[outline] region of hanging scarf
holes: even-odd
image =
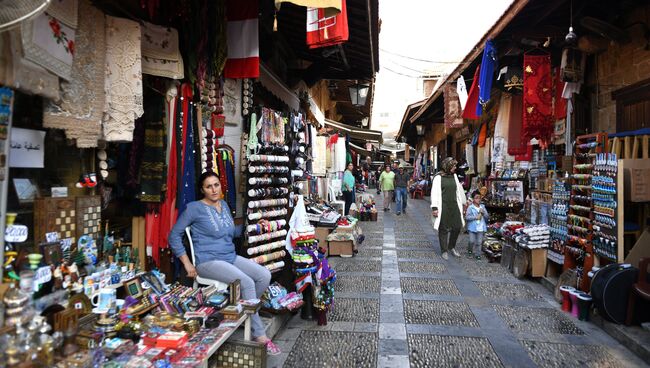
[[[235,185],[234,160],[234,153],[229,151],[224,151],[224,155],[226,156],[226,165],[227,187],[228,187],[226,199],[229,206],[231,210],[232,215],[235,216],[236,210],[236,189]]]
[[[527,149],[527,142],[529,141],[522,136],[523,95],[512,95],[511,100],[508,127],[509,127],[508,134],[508,155],[517,155],[524,154]]]
[[[552,97],[553,95],[551,85],[551,64],[550,55],[524,55],[524,80],[523,123],[522,133],[528,139],[535,138],[539,139],[541,144],[543,145],[549,142],[553,132],[552,117]]]
[[[467,101],[462,116],[465,119],[477,120],[479,116],[475,113],[480,106],[478,103],[479,93],[478,86],[479,80],[479,76],[481,65],[476,68],[470,89],[468,95]]]
[[[478,88],[479,88],[478,104],[476,107],[476,115],[481,117],[483,108],[489,102],[494,73],[497,66],[497,52],[491,40],[487,40],[484,49],[481,65]]]
[[[154,106],[150,105],[147,111],[150,111],[153,116],[147,117],[145,132],[144,149],[141,168],[141,191],[140,200],[143,202],[154,202],[159,203],[164,201],[164,193],[166,190],[166,142],[165,127],[162,123],[162,114],[163,106],[157,106],[154,102]],[[162,98],[156,96],[156,100],[163,103]]]
[[[184,116],[184,122],[183,127],[184,131],[183,148],[183,168],[182,183],[179,210],[179,215],[183,212],[189,203],[196,200],[195,163],[194,152],[194,133],[193,129],[194,121],[194,116],[193,107],[190,103],[192,98],[192,87],[188,84],[183,84],[183,109],[188,111]]]
[[[247,146],[247,158],[249,159],[251,154],[257,154],[258,150],[258,141],[257,130],[258,132],[257,123],[257,118],[256,113],[252,112],[250,120],[250,128]]]

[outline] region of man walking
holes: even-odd
[[[395,174],[395,184],[396,206],[396,214],[400,216],[402,212],[406,213],[406,198],[407,190],[409,179],[409,174],[405,172],[404,166],[400,165],[397,174]]]
[[[385,171],[382,172],[379,178],[379,186],[383,192],[384,204],[384,211],[386,212],[390,210],[390,205],[392,200],[394,188],[395,173],[391,171],[390,165],[385,165]]]

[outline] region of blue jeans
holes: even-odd
[[[405,187],[396,187],[395,191],[396,197],[396,207],[397,213],[401,213],[405,208],[406,206],[406,202],[407,188]]]

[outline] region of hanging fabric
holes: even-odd
[[[499,104],[499,108],[495,125],[494,136],[492,151],[493,152],[492,161],[501,162],[509,160],[508,153],[508,147],[507,140],[509,136],[511,105],[512,98],[510,94],[506,93],[502,93]]]
[[[456,91],[458,96],[461,112],[465,109],[468,99],[468,94],[466,84],[463,76],[461,74],[460,76],[457,80],[456,85]]]
[[[163,201],[166,189],[166,142],[165,127],[162,122],[164,115],[164,97],[155,95],[155,97],[148,99],[148,108],[145,114],[144,150],[142,160],[140,176],[141,180],[139,199],[143,202],[150,202],[159,203]]]
[[[183,99],[183,108],[184,112],[183,121],[183,130],[184,134],[183,141],[182,185],[180,189],[180,194],[179,215],[183,212],[188,204],[196,199],[195,182],[196,177],[195,170],[194,139],[193,123],[194,121],[194,107],[191,102],[193,93],[191,85],[188,82],[182,85]]]
[[[527,149],[527,144],[528,140],[522,136],[523,100],[523,95],[512,95],[510,105],[510,110],[508,126],[508,155],[517,155],[524,154]]]
[[[485,147],[486,141],[488,134],[488,124],[487,122],[483,122],[480,127],[479,129],[478,142],[477,142],[479,147]]]
[[[307,8],[306,25],[306,44],[310,49],[333,46],[346,42],[349,38],[349,33],[346,6],[346,0],[342,0],[341,12],[333,16],[326,15],[326,10],[322,8],[310,7]]]
[[[292,3],[299,6],[307,7],[320,8],[324,10],[326,16],[330,17],[339,14],[342,10],[343,6],[342,4],[342,0],[275,0],[275,5],[277,10],[279,10],[283,2]]]
[[[463,120],[461,116],[461,112],[459,96],[457,92],[457,86],[451,83],[447,83],[443,88],[444,110],[444,117],[445,127],[449,129],[462,127],[463,123]]]
[[[225,65],[224,72],[225,78],[258,78],[260,74],[259,47],[258,14],[258,0],[227,0],[226,10],[227,26],[227,47],[228,57]]]
[[[479,88],[478,104],[476,107],[476,115],[481,117],[483,109],[490,99],[493,77],[498,63],[497,56],[497,52],[492,40],[487,40],[485,45],[481,64],[481,68],[479,77],[478,90]]]
[[[478,87],[481,64],[476,69],[474,75],[472,83],[469,92],[466,105],[463,111],[462,117],[465,119],[477,120],[479,116],[476,112],[479,106],[478,102],[479,96],[479,92]]]
[[[537,138],[543,147],[549,142],[553,132],[552,117],[552,98],[553,94],[551,86],[551,64],[550,55],[534,55],[524,54],[524,81],[523,130],[523,134],[528,140],[532,138]]]
[[[565,82],[562,79],[560,69],[559,67],[555,69],[554,83],[553,87],[554,93],[554,114],[555,120],[560,120],[566,118],[567,112],[567,105],[566,101],[562,96],[563,91]]]

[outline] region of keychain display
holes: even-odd
[[[616,217],[618,204],[616,199],[617,191],[617,182],[618,162],[616,154],[608,153],[600,153],[596,155],[594,166],[594,174],[592,182],[592,198],[594,217],[594,228],[593,251],[599,256],[604,257],[612,261],[617,261],[618,254],[617,233],[617,228]]]
[[[266,187],[268,188],[263,188],[251,189],[248,191],[248,195],[250,198],[261,197],[272,197],[285,196],[289,194],[289,190],[286,188]]]

